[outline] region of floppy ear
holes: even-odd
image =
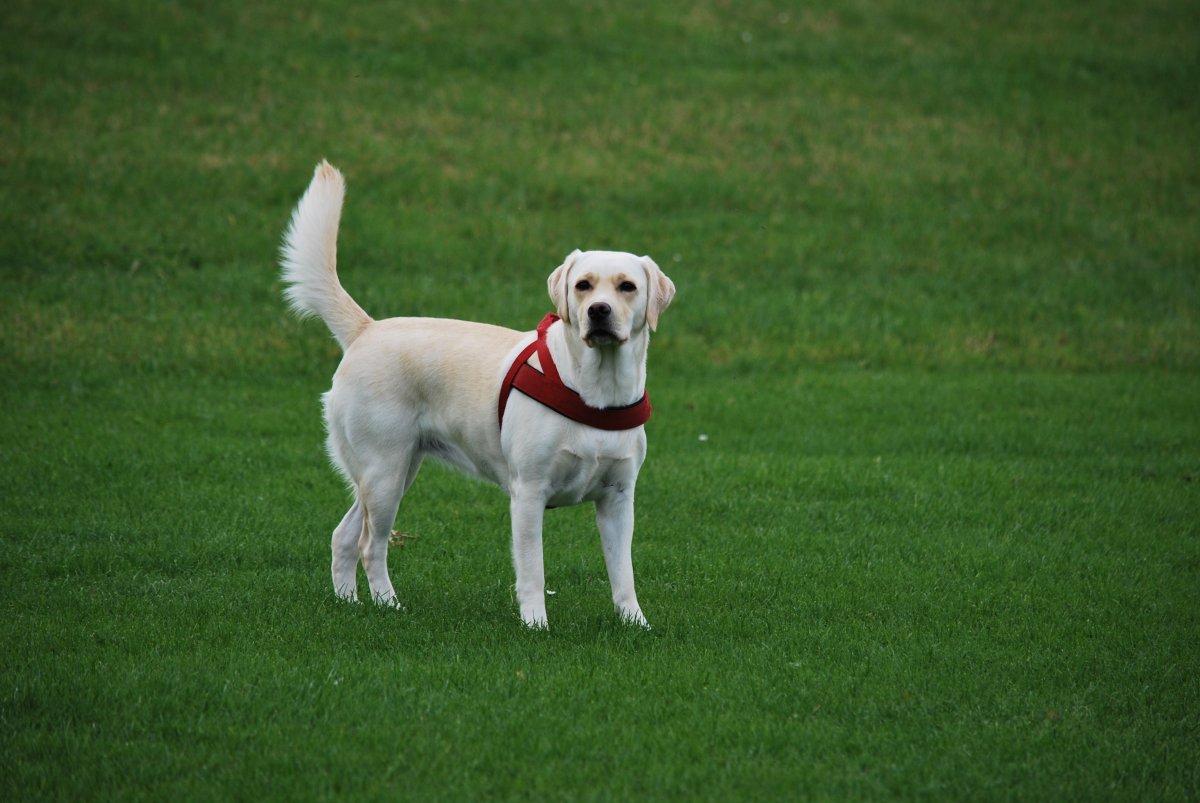
[[[647,312],[647,323],[651,331],[655,331],[660,313],[670,304],[675,294],[675,287],[673,283],[649,256],[642,256],[641,260],[647,272],[649,282]]]
[[[556,308],[558,316],[566,323],[570,323],[568,304],[568,275],[571,268],[581,253],[578,248],[568,255],[562,265],[555,269],[549,277],[547,283],[550,297]]]

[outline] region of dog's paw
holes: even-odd
[[[397,596],[393,593],[389,594],[373,594],[372,599],[375,605],[381,608],[402,612],[407,610],[401,603]]]
[[[529,630],[549,630],[547,617],[544,610],[539,611],[533,610],[521,610],[522,619]]]
[[[633,609],[619,610],[618,613],[622,621],[629,625],[635,626],[647,631],[652,629],[639,607],[638,609]]]

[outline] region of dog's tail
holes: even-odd
[[[281,248],[282,278],[287,285],[284,294],[293,309],[302,317],[317,315],[326,323],[345,351],[372,319],[341,286],[336,269],[336,243],[341,210],[345,193],[345,184],[341,173],[325,160],[316,167],[311,183],[294,211]]]

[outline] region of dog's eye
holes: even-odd
[[[585,292],[591,290],[592,286],[590,282],[586,280],[580,280],[575,286],[576,291]]]
[[[620,284],[618,288],[620,291],[628,293],[636,292],[637,288],[635,284],[629,281],[625,281]]]

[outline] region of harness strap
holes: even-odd
[[[536,339],[521,351],[510,367],[502,384],[498,401],[498,423],[501,428],[508,398],[513,388],[569,419],[596,428],[613,431],[633,429],[644,424],[649,418],[652,410],[647,393],[634,404],[619,407],[597,408],[588,406],[577,392],[567,387],[562,381],[550,353],[546,340],[546,334],[550,326],[560,318],[552,312],[539,323]],[[527,362],[535,350],[538,354],[542,372],[536,369]]]

